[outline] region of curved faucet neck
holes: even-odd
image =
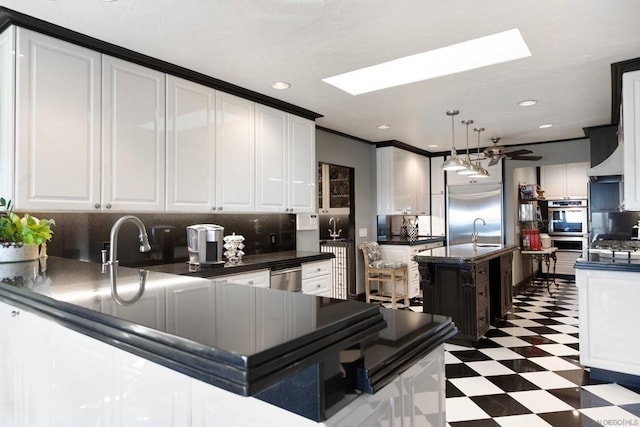
[[[117,248],[119,228],[126,222],[133,222],[137,226],[139,231],[140,247],[140,252],[147,252],[151,249],[149,244],[145,226],[140,219],[132,215],[127,215],[118,219],[111,228],[110,237],[110,253],[109,262],[113,263],[117,261]]]

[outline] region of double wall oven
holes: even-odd
[[[588,209],[587,200],[581,199],[579,200],[552,200],[548,202],[548,233],[551,239],[551,245],[558,248],[556,270],[557,274],[575,274],[574,265],[575,261],[588,246],[589,235],[588,224]]]

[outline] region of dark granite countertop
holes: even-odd
[[[270,289],[224,283],[198,278],[150,271],[143,297],[131,305],[119,305],[111,295],[109,273],[103,273],[100,264],[51,257],[38,261],[0,265],[0,301],[33,312],[79,332],[208,383],[241,395],[250,395],[281,406],[268,392],[283,385],[285,390],[313,369],[320,376],[325,372],[340,372],[340,354],[360,346],[361,350],[357,381],[365,392],[374,392],[454,334],[456,330],[449,317],[385,309],[376,305],[350,300],[346,301]],[[138,291],[139,269],[119,267],[117,271],[119,295],[128,300]],[[329,399],[339,403],[356,397],[358,393],[340,394],[339,399]],[[314,369],[321,364],[325,369]]]
[[[519,247],[516,245],[494,244],[487,244],[479,243],[474,251],[472,243],[468,243],[435,248],[421,252],[415,255],[415,260],[419,263],[443,263],[458,264],[477,263],[492,259],[515,250]]]
[[[236,264],[225,263],[214,266],[194,266],[190,265],[186,262],[168,264],[146,267],[145,268],[151,271],[173,274],[208,278],[268,268],[286,268],[300,265],[302,263],[317,261],[334,258],[334,254],[329,252],[323,252],[301,251],[294,250],[292,251],[287,251],[247,256],[243,257],[241,262]]]
[[[589,253],[588,250],[582,253],[581,257],[576,260],[575,267],[576,269],[589,270],[602,270],[615,271],[640,272],[640,259],[628,259],[618,257],[616,258],[609,257],[594,253]]]
[[[408,237],[394,236],[389,237],[385,237],[379,236],[376,243],[383,245],[416,245],[439,242],[445,242],[446,238],[442,236],[419,236],[413,239]]]

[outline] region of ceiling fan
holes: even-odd
[[[497,164],[500,159],[504,158],[512,160],[538,160],[542,159],[542,156],[534,155],[526,155],[533,153],[531,150],[523,149],[512,151],[508,151],[502,147],[498,147],[497,144],[501,139],[500,137],[492,137],[491,140],[494,144],[494,147],[485,148],[483,152],[485,158],[490,159],[489,167]]]

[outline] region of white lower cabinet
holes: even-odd
[[[640,311],[637,306],[640,299],[640,290],[637,272],[583,269],[577,268],[576,273],[576,284],[578,288],[580,363],[585,366],[638,376],[640,375],[640,334],[637,329],[640,322]]]
[[[420,279],[417,262],[413,261],[413,256],[422,251],[442,246],[443,242],[431,243],[415,245],[380,245],[380,250],[383,260],[401,262],[407,264],[409,277],[409,298],[415,298],[421,296],[420,283]],[[397,292],[405,293],[400,282],[397,285]]]
[[[302,293],[326,297],[331,297],[333,279],[331,273],[331,260],[302,263]]]
[[[241,273],[214,277],[210,280],[238,284],[267,288],[270,286],[270,269],[263,269],[256,271],[252,271],[245,273]]]

